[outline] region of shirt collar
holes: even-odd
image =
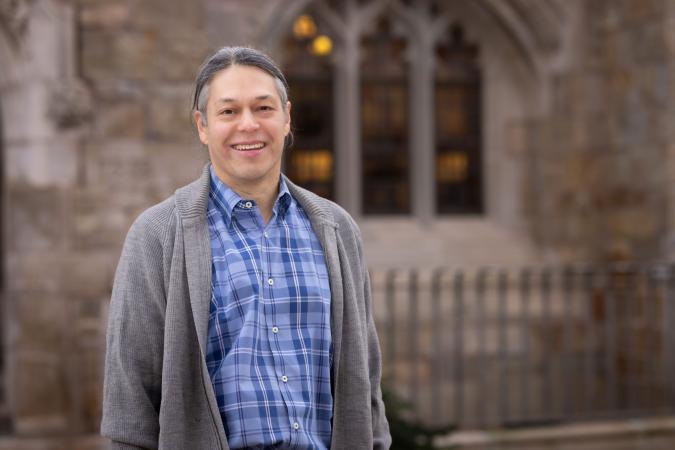
[[[277,217],[283,218],[290,207],[292,202],[292,197],[285,181],[283,177],[280,177],[279,188],[279,193],[275,202],[273,213],[276,213]]]
[[[210,171],[211,196],[216,206],[221,212],[226,225],[229,227],[231,224],[232,215],[235,214],[235,209],[244,211],[249,210],[255,205],[255,201],[244,199],[218,178],[212,165]],[[272,217],[283,218],[291,205],[292,201],[292,197],[284,178],[280,176],[279,188],[279,192],[273,207],[273,213]]]

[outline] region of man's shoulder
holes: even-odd
[[[360,231],[356,222],[350,214],[341,206],[335,202],[326,198],[320,196],[306,189],[290,183],[289,187],[295,198],[305,211],[311,217],[319,217],[322,219],[327,220],[335,224],[340,233],[348,232],[354,234],[360,238]]]
[[[177,189],[173,194],[164,200],[144,210],[133,223],[129,233],[140,233],[161,238],[174,231],[178,223],[179,217],[188,219],[205,211],[205,205],[208,199],[208,165],[205,165],[200,177],[194,181]]]
[[[352,216],[341,206],[335,202],[327,199],[323,199],[331,210],[332,212],[333,218],[338,227],[338,229],[347,230],[354,233],[360,237],[360,230],[358,225]]]
[[[175,195],[171,195],[170,197],[144,210],[134,221],[129,230],[128,238],[156,239],[162,241],[169,230],[175,228],[176,222],[176,208]]]

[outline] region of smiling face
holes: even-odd
[[[282,104],[274,79],[271,75],[258,68],[240,65],[234,65],[217,73],[209,83],[209,87],[205,122],[199,110],[194,112],[201,142],[207,146],[216,175],[232,189],[248,192],[265,191],[278,185],[285,136],[290,132],[290,103]]]

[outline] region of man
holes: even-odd
[[[391,441],[380,392],[380,353],[372,315],[370,286],[358,228],[348,214],[337,205],[300,188],[280,174],[282,154],[290,138],[290,104],[283,74],[269,57],[251,48],[225,47],[206,60],[196,80],[193,109],[200,140],[207,146],[211,161],[197,181],[177,190],[172,197],[144,212],[129,229],[114,281],[107,341],[102,434],[112,440],[114,449],[241,449],[245,448],[340,449],[387,449]]]

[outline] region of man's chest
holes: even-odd
[[[213,292],[211,309],[212,320],[227,324],[228,332],[238,336],[247,326],[254,335],[257,328],[273,329],[280,326],[309,329],[324,322],[330,307],[330,291],[328,273],[321,245],[308,222],[290,216],[287,220],[279,220],[264,227],[255,226],[255,223],[234,219],[230,227],[215,226],[211,228],[212,265],[212,284]]]

